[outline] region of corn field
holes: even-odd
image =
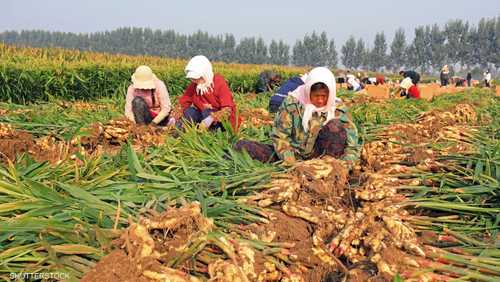
[[[250,94],[262,66],[214,64],[214,69],[228,78],[244,121],[240,131],[201,132],[198,128],[189,126],[182,130],[135,126],[123,118],[124,90],[136,65],[149,64],[174,94],[179,94],[187,83],[183,77],[184,61],[78,52],[55,49],[26,49],[0,45],[1,78],[0,133],[0,280],[7,281],[65,280],[70,281],[428,281],[498,281],[500,277],[500,138],[499,99],[490,89],[468,89],[461,93],[442,95],[431,100],[377,100],[340,89],[338,94],[348,106],[360,133],[361,158],[349,172],[341,161],[328,157],[298,162],[294,167],[285,167],[278,163],[261,163],[231,148],[240,139],[250,139],[268,143],[274,117],[266,111],[270,93]],[[283,72],[290,75],[304,70],[285,68]]]
[[[180,95],[188,84],[183,71],[187,61],[183,60],[163,59],[158,57],[109,55],[104,54],[56,49],[21,48],[0,44],[0,82],[2,86],[0,94],[0,100],[20,103],[24,103],[49,99],[54,97],[66,100],[90,100],[98,98],[120,96],[125,92],[130,82],[130,76],[138,65],[143,64],[149,65],[158,77],[166,83],[169,91],[172,95]],[[216,63],[214,68],[225,77],[234,92],[253,92],[259,74],[265,66]],[[295,68],[272,66],[267,66],[283,74],[284,78],[306,72],[305,68]]]

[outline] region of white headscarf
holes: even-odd
[[[298,100],[302,104],[306,107],[302,117],[302,125],[305,131],[307,132],[309,128],[309,122],[314,112],[327,113],[327,118],[324,124],[335,118],[336,104],[342,101],[336,97],[336,87],[335,78],[332,72],[328,68],[322,67],[318,67],[311,70],[308,74],[304,85],[302,85],[292,92],[290,94]],[[310,92],[312,85],[319,82],[325,83],[329,90],[329,94],[326,106],[318,108],[311,103],[310,98]]]
[[[208,59],[205,56],[199,55],[194,57],[190,60],[185,68],[185,73],[194,72],[201,75],[205,82],[202,84],[197,84],[196,91],[198,95],[202,95],[209,91],[211,91],[213,87],[213,81],[214,73],[213,75],[212,65]]]

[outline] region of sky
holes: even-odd
[[[370,44],[377,32],[384,31],[390,41],[395,30],[400,27],[404,28],[410,38],[416,26],[436,23],[442,25],[453,19],[463,19],[475,24],[482,18],[500,16],[500,0],[418,0],[414,1],[394,0],[358,0],[332,1],[322,0],[296,1],[250,0],[240,1],[220,0],[206,1],[184,0],[180,1],[156,0],[152,1],[144,0],[1,0],[0,31],[11,30],[35,29],[71,32],[92,32],[110,30],[120,27],[146,27],[165,30],[170,29],[187,34],[200,30],[215,34],[233,33],[238,39],[247,36],[261,36],[268,42],[272,39],[281,39],[290,44],[301,38],[308,33],[326,31],[329,37],[335,39],[338,45],[344,43],[350,35],[363,38]]]

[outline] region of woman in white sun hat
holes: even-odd
[[[128,119],[137,124],[142,125],[152,124],[156,125],[165,126],[169,123],[169,116],[171,109],[171,104],[168,91],[163,81],[159,80],[153,72],[150,67],[143,65],[137,68],[131,78],[132,83],[128,88],[125,106],[125,114]]]

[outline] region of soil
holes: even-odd
[[[362,282],[369,281],[369,280],[372,276],[371,274],[364,270],[359,268],[356,268],[348,272],[347,278],[346,282]]]
[[[349,107],[356,104],[382,104],[386,102],[382,99],[378,99],[368,95],[356,95],[351,99],[345,99],[344,103]]]
[[[345,274],[341,272],[336,269],[334,269],[327,267],[321,266],[319,266],[312,269],[304,276],[304,280],[307,282],[337,282],[342,281],[342,280],[345,276]]]
[[[250,126],[256,127],[268,125],[272,125],[273,123],[273,115],[270,114],[266,109],[260,108],[253,108],[240,112],[240,115],[243,121],[243,127],[252,127]]]
[[[142,271],[138,268],[138,264],[131,260],[123,250],[115,250],[100,260],[91,271],[87,272],[81,280],[83,282],[99,282],[103,281],[112,282],[150,282],[151,280],[143,276],[142,275]]]
[[[31,134],[26,134],[20,133],[16,136],[11,137],[13,138],[0,139],[0,158],[4,163],[8,160],[14,161],[17,156],[34,150],[35,144]]]
[[[278,210],[272,210],[269,214],[271,221],[267,224],[252,224],[241,228],[242,231],[248,230],[260,237],[265,233],[271,231],[276,232],[273,242],[288,242],[293,243],[302,242],[309,239],[312,236],[313,228],[310,223],[302,219],[294,217],[291,217]]]
[[[22,154],[28,154],[29,156],[37,161],[42,162],[47,161],[54,164],[64,158],[69,157],[77,151],[77,148],[72,146],[65,142],[57,141],[53,138],[49,136],[35,139],[30,133],[13,129],[8,131],[10,132],[0,137],[0,161],[2,162],[13,161]]]

